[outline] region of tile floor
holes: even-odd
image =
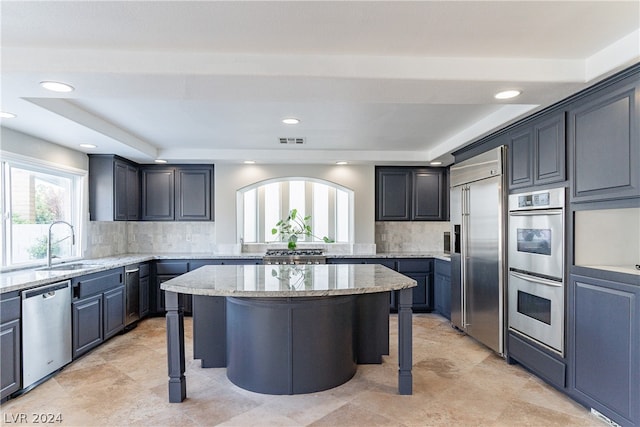
[[[258,394],[240,389],[227,380],[224,369],[201,369],[199,360],[192,360],[190,317],[185,322],[187,357],[187,400],[180,404],[168,404],[164,318],[145,319],[131,332],[118,336],[71,364],[56,376],[29,392],[2,405],[2,425],[18,424],[10,421],[23,413],[32,424],[34,414],[47,413],[61,416],[63,426],[191,426],[470,426],[605,426],[585,409],[519,367],[507,365],[505,361],[471,339],[453,330],[445,319],[435,314],[415,314],[414,319],[414,394],[410,397],[397,395],[396,315],[391,317],[391,352],[382,365],[360,365],[354,379],[341,386],[324,392],[293,396],[274,396]]]

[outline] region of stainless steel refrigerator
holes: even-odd
[[[502,146],[454,165],[450,170],[450,199],[452,292],[451,297],[451,317],[453,325],[503,356],[505,351],[506,245],[507,198],[506,175],[506,146]]]

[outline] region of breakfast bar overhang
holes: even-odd
[[[382,355],[389,354],[389,292],[398,291],[398,394],[412,394],[412,287],[416,286],[415,280],[377,264],[326,264],[321,265],[219,265],[205,266],[162,283],[161,287],[165,292],[169,385],[169,402],[182,402],[186,397],[183,294],[193,295],[193,329],[194,359],[201,359],[202,367],[226,367],[229,381],[248,390],[270,394],[295,394],[316,392],[338,386],[349,380],[355,373],[357,364],[382,362]]]

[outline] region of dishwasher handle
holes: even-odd
[[[44,299],[45,298],[49,298],[55,296],[57,290],[66,289],[69,287],[69,282],[63,282],[65,283],[60,283],[49,286],[44,286],[36,289],[30,290],[23,292],[23,299],[27,299],[35,297],[42,295]]]

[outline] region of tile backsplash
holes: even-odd
[[[450,230],[450,222],[414,221],[380,221],[375,223],[375,240],[377,252],[441,252],[444,250],[443,239],[443,233]]]
[[[215,242],[215,222],[102,222],[90,221],[88,229],[88,243],[84,258],[96,258],[127,253],[152,253],[156,254],[171,253],[215,253],[217,248]]]
[[[84,258],[97,258],[127,253],[152,253],[156,254],[185,253],[201,254],[206,253],[233,253],[240,252],[240,245],[228,245],[224,247],[216,244],[216,233],[215,222],[104,222],[90,221],[88,228],[88,243]],[[443,233],[450,230],[450,222],[385,222],[375,222],[375,244],[346,246],[351,250],[345,250],[342,246],[333,248],[327,252],[338,253],[370,254],[377,252],[443,252]]]

